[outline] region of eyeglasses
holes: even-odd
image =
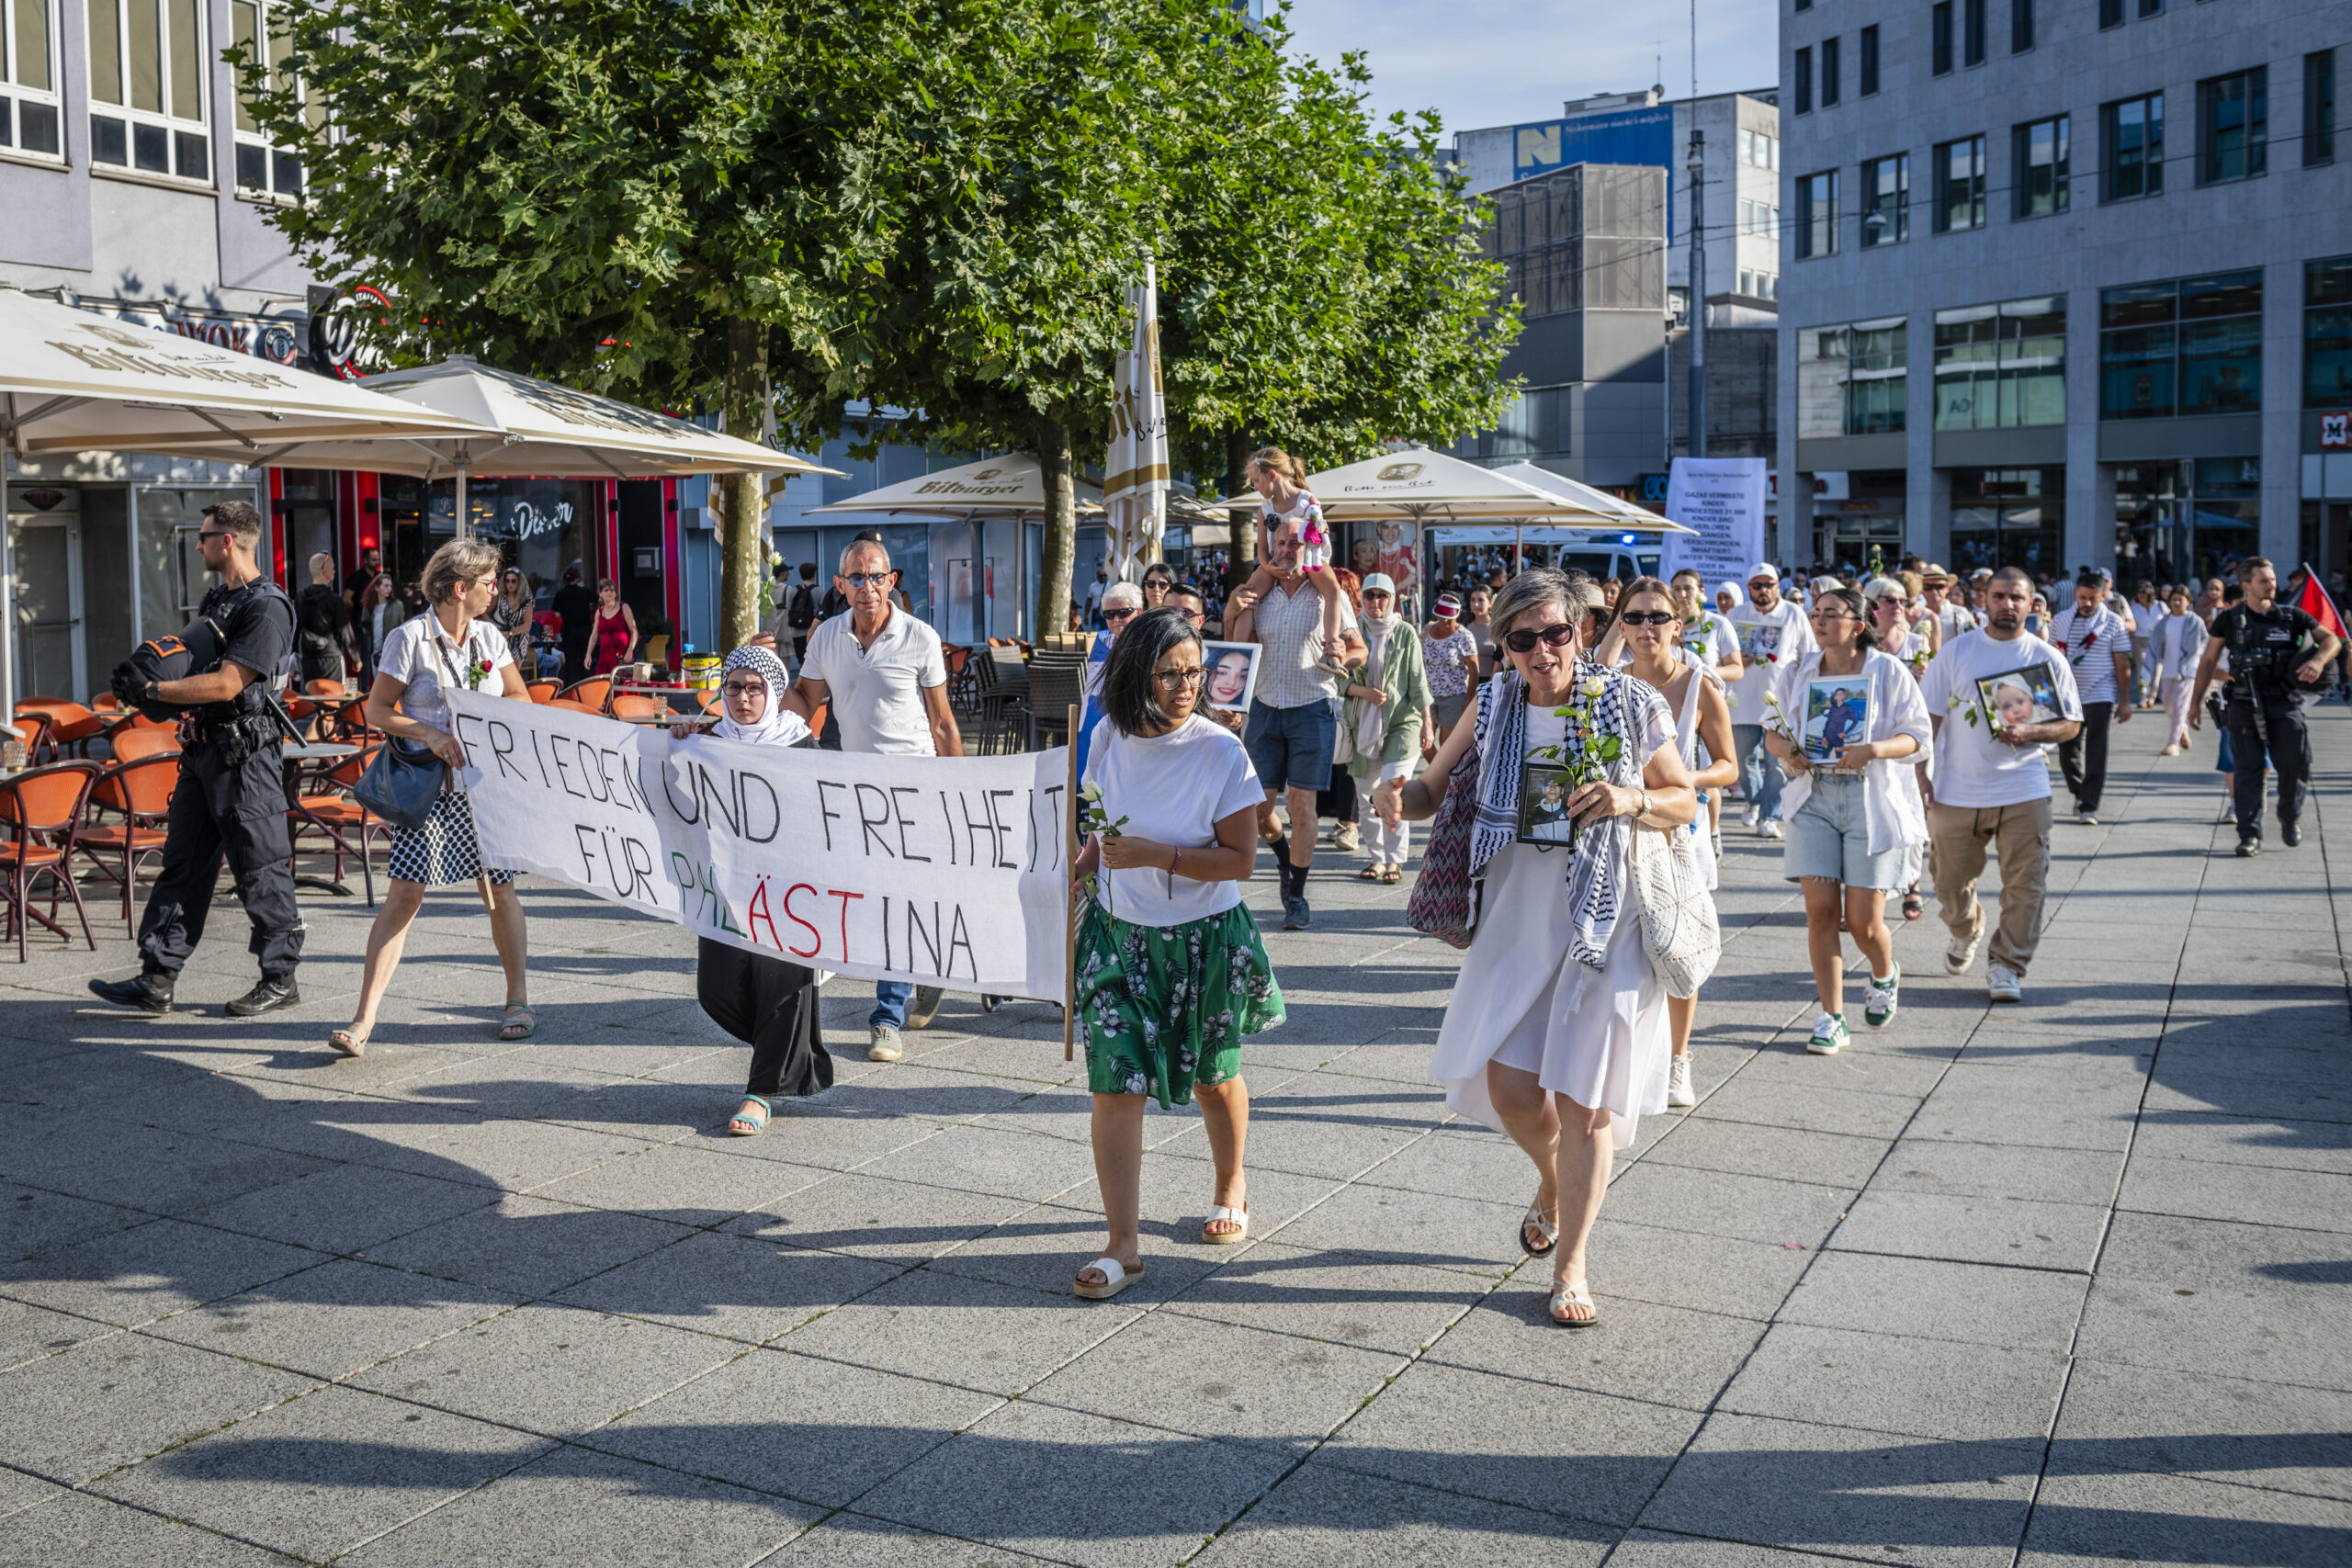
[[[1623,612],[1618,616],[1620,623],[1628,626],[1662,626],[1680,619],[1679,615],[1672,612],[1655,611],[1651,612]]]
[[[1161,687],[1171,690],[1200,687],[1205,677],[1205,670],[1196,667],[1188,670],[1168,671],[1154,671],[1154,679]]]
[[[729,682],[723,683],[722,690],[728,696],[746,697],[752,695],[765,695],[767,691],[765,681],[751,682]]]
[[[1134,615],[1137,611],[1132,606],[1122,605],[1105,608],[1102,613],[1106,621],[1122,621]]]
[[[842,580],[852,587],[865,587],[888,584],[894,574],[888,570],[844,574]]]
[[[1572,643],[1577,636],[1577,628],[1572,624],[1557,623],[1544,627],[1541,631],[1521,628],[1510,631],[1502,639],[1506,648],[1511,652],[1523,654],[1533,651],[1539,640],[1548,647],[1556,648]]]

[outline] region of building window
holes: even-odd
[[[1939,431],[2059,425],[2065,421],[2064,363],[2066,313],[2064,297],[2047,297],[1936,312],[1934,319],[1934,428]]]
[[[1740,233],[1775,240],[1779,233],[1777,208],[1766,202],[1741,200],[1738,205]]]
[[[1778,138],[1766,131],[1743,129],[1737,131],[1737,147],[1739,162],[1747,166],[1777,171],[1780,167]]]
[[[2259,68],[2207,80],[2199,85],[2199,183],[2229,181],[2263,175],[2267,166],[2267,68]]]
[[[2308,166],[2333,162],[2335,118],[2335,51],[2331,49],[2304,56],[2303,140],[2303,164]]]
[[[2010,0],[2010,47],[2013,52],[2024,52],[2034,47],[2034,16],[2032,0]]]
[[[1953,0],[1937,0],[1931,10],[1931,71],[1936,76],[1950,73],[1953,68]]]
[[[2014,133],[2013,175],[2016,195],[2015,216],[2020,219],[2046,216],[2068,210],[2070,203],[2070,116],[2063,115],[2017,127]]]
[[[236,182],[241,190],[271,193],[292,199],[302,194],[304,171],[298,154],[275,147],[264,135],[254,116],[249,89],[241,84],[235,120]],[[231,0],[231,17],[237,46],[252,60],[268,60],[275,88],[300,92],[300,85],[285,69],[291,47],[283,0]],[[305,116],[314,129],[323,124],[323,107],[316,104],[305,104]]]
[[[1813,105],[1812,53],[1810,48],[1799,48],[1794,51],[1792,79],[1793,113],[1802,115],[1811,111]]]
[[[53,24],[51,0],[16,0],[0,7],[0,147],[52,157],[61,156],[61,100],[58,91],[57,29]]]
[[[1880,89],[1880,29],[1876,24],[1862,28],[1860,33],[1858,68],[1860,95],[1866,96],[1877,94]]]
[[[1804,177],[1797,181],[1797,254],[1801,259],[1831,255],[1838,251],[1838,173],[1833,170]]]
[[[1770,300],[1776,298],[1777,276],[1770,273],[1742,269],[1739,274],[1739,291],[1749,298]]]
[[[2120,27],[2126,19],[2123,0],[2099,0],[2098,26],[2103,29]]]
[[[1812,7],[1813,0],[1793,0],[1793,10],[1799,12],[1809,11]]]
[[[1962,0],[1963,64],[1971,67],[1982,64],[1986,57],[1986,32],[1985,0]]]
[[[2311,409],[2352,410],[2352,254],[2305,263],[2304,374],[2303,406]]]
[[[1804,329],[1798,333],[1799,433],[1805,437],[1898,434],[1905,431],[1906,322],[1901,316]]]
[[[2143,18],[2151,17],[2160,14],[2164,8],[2164,0],[2139,0],[2138,14]]]
[[[2164,99],[2160,92],[2106,105],[2101,108],[2103,199],[2111,201],[2160,194],[2163,188],[2164,159]]]
[[[1982,568],[2018,567],[2039,576],[2063,570],[2064,471],[2064,468],[2014,469],[1955,469],[1951,471],[1951,561],[1962,575]]]
[[[2100,416],[2103,421],[2255,412],[2260,410],[2262,273],[2253,270],[2101,290]]]
[[[1861,166],[1861,244],[1864,249],[1901,243],[1908,239],[1909,154],[1900,153],[1866,162]]]
[[[1841,100],[1842,48],[1840,39],[1830,37],[1820,43],[1820,102],[1823,107],[1834,106]]]
[[[1984,136],[1978,135],[1939,145],[1935,150],[1936,195],[1935,227],[1939,231],[1958,231],[1982,227],[1985,220],[1985,159]]]
[[[199,0],[87,0],[92,162],[202,181],[210,179],[203,89],[206,62]]]

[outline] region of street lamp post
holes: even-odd
[[[1687,405],[1690,457],[1706,457],[1706,335],[1707,321],[1703,207],[1703,131],[1694,127],[1690,139],[1687,169],[1690,186],[1690,262],[1689,271],[1689,333],[1690,348]]]

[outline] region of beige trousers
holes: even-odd
[[[2046,887],[2052,803],[2046,798],[1997,807],[1963,807],[1934,803],[1928,807],[1933,875],[1941,916],[1957,941],[1973,941],[1983,930],[1985,919],[1974,887],[1986,864],[1988,842],[1997,843],[2001,880],[2000,918],[1990,944],[1988,956],[2023,974],[2038,945]]]

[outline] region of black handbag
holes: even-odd
[[[447,765],[427,746],[388,738],[353,788],[355,796],[371,814],[399,828],[416,829],[429,819],[446,784]]]

